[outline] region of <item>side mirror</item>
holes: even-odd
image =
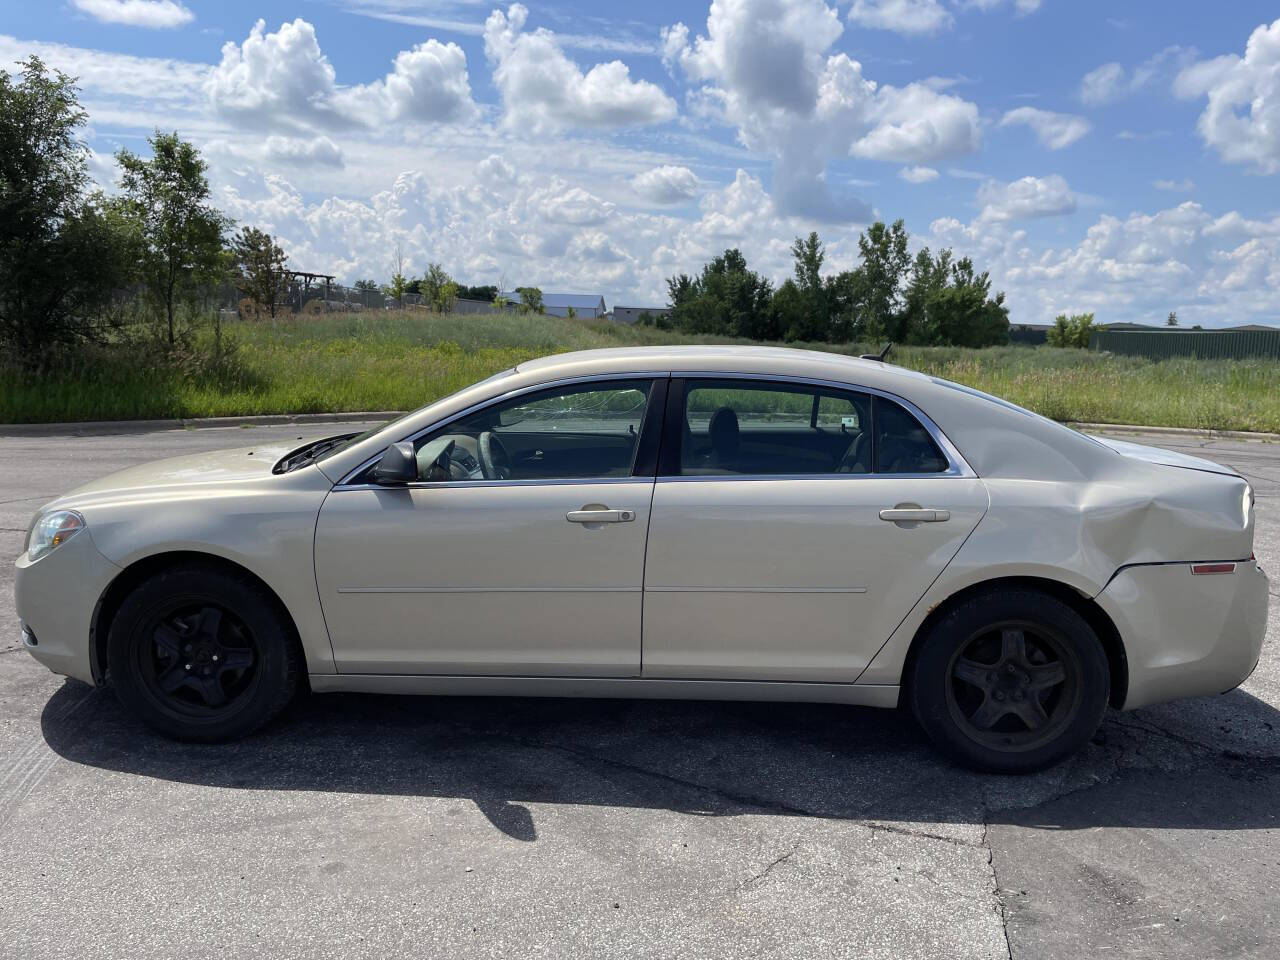
[[[384,452],[373,472],[374,482],[380,485],[399,485],[417,480],[417,464],[414,447],[411,442],[401,442],[390,445]]]

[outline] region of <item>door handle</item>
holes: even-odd
[[[930,508],[887,508],[879,511],[879,518],[884,521],[897,522],[943,522],[950,519],[950,511]]]
[[[586,508],[578,510],[571,511],[566,514],[566,520],[573,523],[591,524],[600,523],[618,523],[634,521],[636,515],[634,510],[602,508]]]

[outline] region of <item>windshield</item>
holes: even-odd
[[[326,448],[309,459],[307,463],[319,463],[352,445],[360,443],[378,433],[417,414],[421,407],[416,410],[410,411],[400,416],[379,424],[361,433],[342,437],[340,442]],[[514,367],[499,372],[465,388],[468,389],[507,377],[515,373]]]

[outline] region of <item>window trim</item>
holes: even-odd
[[[413,442],[450,424],[512,399],[560,387],[611,383],[628,380],[652,380],[632,465],[632,474],[625,477],[512,479],[506,480],[476,480],[412,481],[392,487],[366,482],[357,482],[356,478],[379,460],[387,448],[380,450],[348,473],[331,488],[333,492],[352,490],[420,488],[515,487],[523,486],[653,482],[653,475],[638,475],[634,472],[641,462],[640,457],[648,432],[661,429],[661,421],[651,425],[655,400],[665,400],[666,391],[657,388],[671,379],[670,371],[651,371],[593,375],[552,380],[517,388],[479,402],[447,416],[393,442]]]
[[[780,374],[764,374],[715,371],[681,371],[673,374],[668,393],[666,420],[659,463],[658,482],[691,482],[823,480],[914,479],[975,478],[979,477],[945,434],[917,405],[902,396],[880,389],[852,383]],[[897,403],[917,419],[941,450],[948,463],[948,470],[926,473],[865,473],[682,475],[680,471],[680,444],[682,437],[680,422],[684,416],[686,383],[691,380],[747,380],[825,388],[837,391],[864,393]]]

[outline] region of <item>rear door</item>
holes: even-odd
[[[988,507],[985,488],[937,429],[903,400],[834,386],[751,378],[675,379],[669,392],[664,444],[652,508],[645,577],[643,669],[644,677],[852,682],[958,550]]]

